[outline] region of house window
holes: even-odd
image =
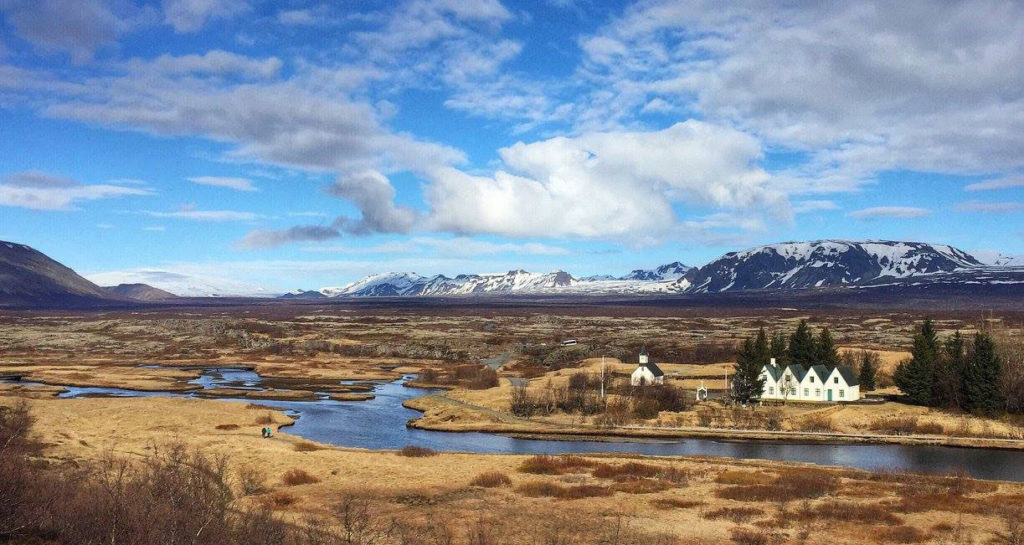
[[[794,386],[791,390],[790,395],[794,395],[794,397],[797,393],[797,390]]]
[[[839,383],[839,377],[835,377],[834,379],[834,383],[837,384]]]
[[[846,390],[840,389],[839,392],[839,397],[842,398],[844,397],[845,391]]]
[[[773,387],[769,387],[768,389],[768,393],[770,394],[774,394],[774,389]]]
[[[814,383],[814,376],[810,376],[812,377],[809,377],[809,381],[810,383]]]
[[[809,389],[807,388],[805,388],[803,394],[805,397],[809,396]]]
[[[821,390],[819,389],[815,389],[815,397],[820,397],[821,395]]]

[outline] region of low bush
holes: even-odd
[[[313,442],[307,441],[301,441],[301,440],[294,443],[293,447],[295,451],[302,452],[309,452],[321,450],[325,448]]]
[[[882,541],[893,543],[900,543],[904,544],[913,543],[919,543],[927,539],[927,535],[922,531],[915,527],[903,525],[884,527],[878,530],[878,535]]]
[[[616,482],[612,487],[614,491],[631,494],[647,494],[661,492],[666,490],[672,488],[672,483],[657,479],[640,478],[640,479],[635,478]]]
[[[256,466],[250,465],[245,465],[238,469],[238,476],[243,495],[252,495],[261,494],[266,491],[266,474]]]
[[[657,476],[660,472],[660,468],[654,465],[636,462],[628,462],[621,465],[601,464],[594,468],[592,475],[598,478],[620,479],[625,478],[649,478]]]
[[[281,509],[294,505],[299,500],[293,495],[284,491],[276,491],[267,495],[261,496],[261,504],[265,507],[272,510]]]
[[[739,545],[767,545],[770,541],[770,535],[767,531],[759,529],[752,529],[744,527],[735,527],[730,530],[731,540]]]
[[[551,497],[561,499],[580,499],[590,497],[594,497],[609,496],[613,494],[612,490],[604,486],[583,484],[564,486],[560,484],[548,481],[534,481],[525,483],[516,488],[516,491],[528,497]]]
[[[557,475],[572,472],[578,472],[585,469],[597,466],[597,463],[581,456],[573,455],[558,456],[542,455],[536,455],[527,459],[521,463],[518,470],[524,473],[547,475]]]
[[[818,498],[833,493],[839,488],[839,478],[825,471],[808,468],[799,469],[787,469],[780,472],[772,484],[763,484],[735,485],[718,490],[716,494],[719,498],[741,501],[770,501],[779,502]]]
[[[651,502],[652,505],[660,509],[688,509],[705,505],[705,502],[696,500],[687,500],[676,498],[657,498]]]
[[[220,424],[215,426],[215,429],[220,430],[228,431],[229,430],[236,430],[240,428],[240,426],[236,424]]]
[[[799,422],[798,427],[801,431],[818,432],[830,432],[834,430],[831,417],[826,414],[816,414],[811,415]]]
[[[282,482],[286,485],[293,486],[316,483],[321,480],[313,476],[304,470],[297,468],[285,472],[282,476]]]
[[[425,457],[434,456],[438,454],[437,452],[431,449],[424,447],[412,445],[408,445],[398,451],[398,455],[408,457]]]
[[[489,471],[477,475],[470,483],[471,486],[475,486],[487,488],[493,488],[511,485],[511,479],[505,474],[499,471]]]
[[[727,470],[716,475],[715,482],[720,484],[735,485],[761,485],[773,483],[776,478],[766,473],[760,472],[732,470]]]
[[[853,522],[867,524],[877,524],[898,525],[903,524],[903,520],[890,512],[887,507],[877,504],[863,504],[830,500],[812,508],[799,510],[795,515],[797,519],[802,521],[827,520],[845,522]]]
[[[748,522],[756,516],[764,515],[764,511],[758,508],[746,507],[725,507],[709,511],[702,514],[703,518],[711,520],[726,519],[736,523],[744,523]]]
[[[870,430],[878,432],[893,435],[908,435],[912,434],[916,431],[918,422],[917,417],[911,416],[890,416],[875,420],[870,425]]]

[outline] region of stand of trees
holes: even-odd
[[[983,331],[975,334],[972,341],[968,342],[959,332],[944,340],[939,340],[930,319],[926,319],[914,337],[910,359],[900,363],[893,376],[894,381],[911,403],[933,407],[953,408],[989,415],[1014,409],[1020,400],[1009,399],[1006,395],[1007,376],[995,342],[989,333]]]
[[[834,366],[842,362],[835,342],[828,328],[823,328],[816,336],[805,320],[801,320],[797,327],[787,338],[783,332],[773,332],[770,338],[762,326],[754,337],[748,338],[742,343],[736,355],[737,362],[735,366],[732,393],[734,400],[745,404],[760,396],[765,382],[759,375],[764,365],[774,357],[778,365],[800,364],[806,367],[819,364]],[[869,370],[873,388],[874,370]]]

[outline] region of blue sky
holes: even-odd
[[[1024,4],[1003,1],[878,3],[756,2],[646,1],[628,4],[587,1],[410,0],[403,2],[317,2],[254,0],[0,0],[0,238],[32,245],[99,282],[143,281],[168,288],[269,293],[344,284],[369,273],[399,270],[423,274],[565,269],[577,275],[619,274],[676,260],[698,266],[727,251],[783,240],[878,238],[946,243],[977,253],[1024,254]]]

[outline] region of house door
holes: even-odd
[[[832,389],[828,389],[827,392],[827,399],[828,401],[832,401],[833,391]]]

